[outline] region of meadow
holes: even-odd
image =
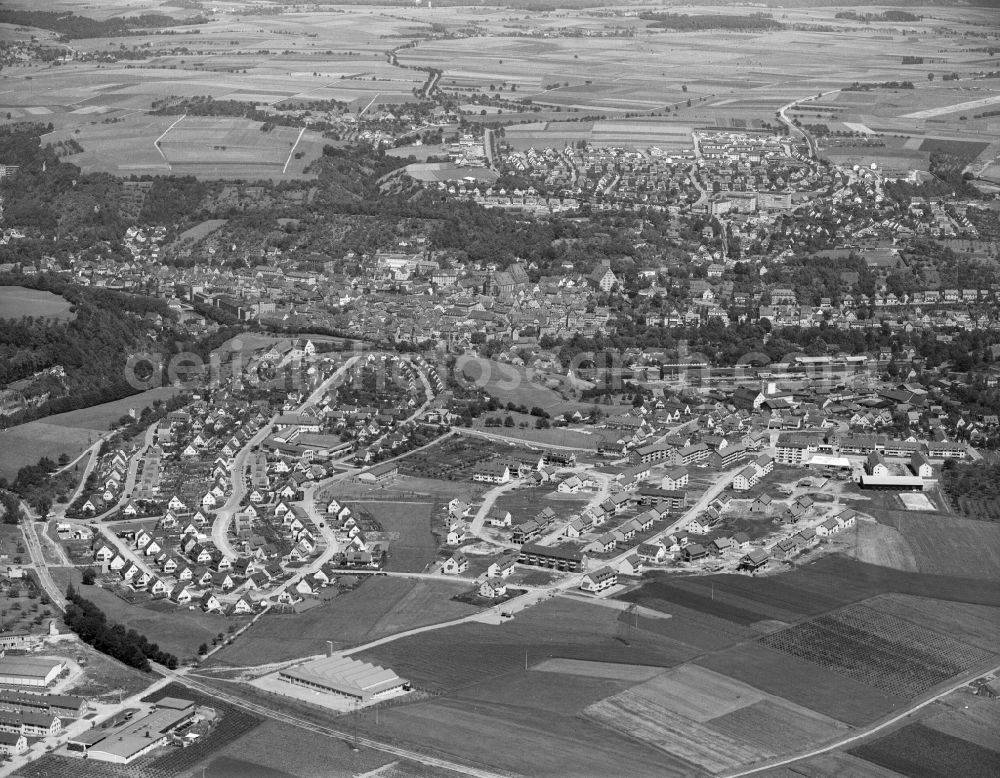
[[[0,319],[18,319],[28,316],[36,318],[64,321],[70,320],[73,316],[70,310],[71,304],[64,298],[50,292],[17,286],[0,286]]]
[[[249,666],[324,653],[327,641],[333,641],[336,648],[344,649],[415,627],[477,613],[476,607],[453,601],[451,597],[467,589],[467,584],[432,581],[420,581],[372,576],[367,578],[355,589],[302,613],[290,614],[268,614],[243,633],[238,640],[212,656],[210,664],[222,666]]]
[[[34,421],[0,431],[0,476],[10,481],[15,478],[19,469],[25,465],[34,464],[43,456],[55,461],[64,453],[74,458],[96,441],[99,435],[94,429],[63,426],[42,421]]]
[[[431,513],[436,504],[429,502],[404,502],[396,503],[379,501],[367,502],[360,501],[348,503],[355,513],[368,514],[382,527],[383,532],[388,534],[390,543],[386,569],[399,572],[423,572],[436,556],[438,544],[431,531]]]
[[[92,602],[102,610],[110,621],[117,622],[144,635],[163,650],[172,653],[182,660],[195,657],[199,646],[203,643],[211,644],[218,634],[226,634],[231,626],[242,626],[245,620],[228,618],[218,614],[206,614],[199,609],[188,610],[162,600],[147,606],[128,603],[113,593],[98,586],[81,586],[81,568],[51,567],[50,571],[55,582],[63,590],[71,583],[80,591],[81,595]]]
[[[64,453],[73,459],[99,439],[101,434],[108,431],[112,423],[134,409],[137,413],[157,400],[167,400],[180,391],[172,387],[161,387],[106,403],[50,416],[43,419],[13,426],[0,431],[0,476],[12,480],[20,467],[35,463],[43,456],[56,461]]]

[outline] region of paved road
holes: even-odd
[[[65,610],[67,601],[61,588],[57,586],[48,569],[49,565],[45,558],[37,532],[37,527],[29,505],[22,502],[22,508],[27,518],[21,522],[21,527],[32,564],[42,587],[54,604],[60,609]]]
[[[232,492],[224,504],[217,510],[211,534],[214,545],[228,557],[235,559],[239,556],[229,541],[229,526],[234,516],[239,510],[247,491],[245,471],[247,459],[252,451],[272,433],[274,424],[274,417],[270,422],[262,427],[241,449],[235,456],[231,470]],[[299,411],[308,406],[317,404],[332,384],[341,377],[362,358],[359,354],[351,357],[315,389],[303,402],[299,407]]]
[[[967,684],[972,680],[987,674],[995,674],[1000,671],[1000,665],[989,670],[980,670],[964,674],[961,681],[952,684],[929,698],[911,705],[901,712],[881,722],[860,730],[855,730],[849,735],[836,741],[800,754],[762,765],[721,774],[721,778],[740,778],[771,770],[775,768],[799,762],[843,747],[868,737],[895,724],[919,710],[939,700]]]
[[[145,432],[143,445],[130,459],[127,475],[118,499],[115,504],[97,516],[91,517],[86,521],[100,521],[118,511],[130,498],[136,482],[139,464],[152,444],[159,421],[149,424]]]

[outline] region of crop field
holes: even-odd
[[[72,161],[86,172],[106,172],[118,175],[172,173],[179,175],[191,174],[204,177],[279,178],[302,178],[304,167],[317,158],[322,148],[321,136],[308,130],[299,138],[299,128],[279,126],[266,133],[261,131],[259,123],[231,117],[190,117],[149,115],[137,111],[130,105],[130,110],[119,116],[116,111],[110,114],[114,121],[92,121],[69,124],[45,136],[46,141],[55,142],[73,139],[83,147],[83,152],[73,155]],[[217,98],[250,99],[255,96],[215,94]],[[95,106],[101,115],[106,111],[106,106]],[[294,153],[302,152],[300,159],[295,159]],[[148,107],[148,100],[143,100],[143,108]]]
[[[712,729],[744,743],[749,743],[776,755],[803,750],[809,746],[830,738],[847,730],[846,725],[787,702],[764,699],[710,720],[708,724]]]
[[[352,510],[359,509],[362,514],[367,513],[381,526],[389,538],[390,544],[386,569],[391,571],[422,572],[435,558],[438,546],[430,528],[431,514],[434,504],[430,502],[417,503],[367,502],[350,502]]]
[[[648,597],[669,603],[663,608],[669,611],[670,604],[675,604],[744,626],[766,619],[785,621],[796,620],[801,614],[796,611],[763,602],[725,590],[717,591],[710,584],[707,588],[700,584],[700,580],[676,579],[672,581],[664,580],[644,585],[639,589],[622,595],[621,599],[646,604],[643,598]]]
[[[900,778],[900,774],[883,768],[846,753],[834,751],[806,760],[795,762],[793,766],[775,768],[759,774],[765,778],[850,778],[854,776],[864,776],[864,778]]]
[[[421,688],[451,691],[494,677],[502,676],[546,660],[557,658],[670,667],[697,655],[698,649],[639,628],[624,641],[620,639],[619,611],[559,597],[539,604],[499,627],[475,623],[468,623],[412,636],[361,652],[356,658],[389,666]]]
[[[887,594],[865,601],[866,606],[880,613],[900,618],[937,632],[946,634],[965,643],[988,650],[994,650],[1000,643],[1000,608],[981,605],[960,603],[900,594]]]
[[[614,729],[646,741],[667,752],[714,772],[782,754],[829,737],[847,727],[836,721],[765,693],[744,683],[694,665],[685,665],[588,707],[586,715]]]
[[[770,694],[851,726],[861,726],[879,718],[903,705],[906,700],[789,654],[771,650],[759,642],[749,642],[694,659],[696,664],[745,683]]]
[[[64,298],[50,292],[17,286],[0,286],[0,319],[19,319],[25,316],[63,321],[69,320],[74,317],[70,312],[71,304]]]
[[[831,555],[797,566],[791,571],[779,576],[751,577],[739,575],[712,575],[683,579],[667,576],[648,575],[646,583],[616,598],[639,602],[655,609],[672,613],[670,600],[657,595],[659,588],[666,584],[671,597],[679,599],[688,595],[675,593],[674,587],[681,579],[688,590],[700,594],[701,600],[690,599],[683,607],[712,616],[717,609],[738,610],[734,617],[746,622],[751,607],[763,616],[769,609],[776,608],[804,616],[816,615],[878,595],[892,592],[964,603],[1000,607],[1000,581],[981,578],[911,573],[859,562],[843,555]],[[737,609],[723,600],[729,593],[753,602]],[[712,601],[713,591],[719,605]]]
[[[853,552],[855,558],[860,562],[912,572],[919,570],[912,550],[905,537],[895,528],[872,521],[858,521],[854,537],[855,545]]]
[[[716,773],[767,758],[770,754],[765,750],[739,741],[696,721],[675,713],[656,701],[633,691],[628,691],[592,705],[586,712],[589,717],[609,728],[639,740],[675,757],[695,765],[709,772]]]
[[[531,671],[575,675],[593,678],[605,678],[615,680],[638,682],[646,681],[662,672],[660,668],[641,665],[633,665],[559,658],[546,660],[532,667]]]
[[[965,778],[994,778],[1000,770],[1000,752],[984,748],[974,743],[941,732],[916,722],[873,742],[851,749],[849,753],[880,766],[913,778],[950,778],[959,774]]]
[[[212,657],[212,664],[235,666],[249,666],[323,653],[329,639],[339,648],[346,648],[414,627],[465,616],[476,612],[478,608],[450,600],[453,596],[467,589],[467,584],[432,581],[415,581],[399,578],[369,577],[356,589],[302,613],[269,615],[259,620],[237,640]]]
[[[762,645],[806,660],[870,686],[900,697],[913,697],[940,683],[988,660],[993,655],[984,649],[956,640],[950,636],[871,608],[863,604],[857,604],[768,635],[759,640]]]
[[[375,770],[393,761],[393,756],[371,749],[352,750],[349,743],[337,738],[319,737],[303,729],[279,722],[269,720],[239,739],[220,749],[206,767],[205,778],[257,778],[278,778],[283,775],[303,778],[348,778]]]
[[[927,516],[899,516],[893,523],[905,539],[915,558],[919,572],[935,575],[959,575],[993,581],[1000,579],[1000,523],[953,518],[940,519]]]
[[[377,729],[370,721],[362,722],[366,732],[416,746],[437,755],[448,755],[474,766],[489,766],[496,770],[523,775],[591,776],[596,775],[661,776],[665,778],[692,778],[703,774],[690,764],[661,753],[588,720],[557,709],[538,709],[533,699],[567,697],[570,712],[576,708],[577,687],[564,677],[553,676],[555,683],[545,683],[534,673],[534,689],[526,688],[523,701],[510,704],[442,697],[423,702],[390,707],[383,711]]]
[[[964,688],[956,691],[936,703],[934,707],[938,712],[922,721],[923,724],[938,731],[994,751],[1000,751],[1000,707],[995,702],[986,697],[973,695],[968,689]]]

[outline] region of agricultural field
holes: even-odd
[[[335,738],[320,738],[305,730],[276,721],[266,721],[250,733],[219,750],[205,767],[205,778],[281,778],[294,776],[299,778],[347,778],[381,768],[394,760],[393,756],[370,749],[352,750],[348,742]]]
[[[0,319],[18,319],[27,316],[58,321],[68,321],[74,317],[70,311],[71,304],[64,298],[50,292],[17,286],[0,286]]]
[[[897,518],[893,523],[911,549],[920,572],[935,575],[960,575],[992,581],[1000,579],[1000,523],[954,518],[939,519],[928,515],[913,515]]]
[[[854,558],[861,562],[912,572],[917,572],[918,566],[914,554],[905,537],[897,529],[869,520],[858,521],[855,536]]]
[[[649,573],[641,586],[616,598],[648,604],[642,598],[651,599],[650,608],[669,610],[669,605],[657,608],[656,603],[666,601],[656,593],[665,585],[668,592],[682,580],[685,588],[700,595],[699,611],[707,599],[712,609],[712,597],[726,605],[726,597],[731,594],[753,602],[753,606],[741,603],[743,609],[763,614],[773,607],[803,616],[816,615],[878,595],[893,592],[957,602],[1000,607],[1000,582],[983,578],[919,574],[863,563],[840,554],[823,557],[796,567],[783,575],[756,577],[722,574],[685,578]]]
[[[390,543],[386,567],[387,570],[401,572],[423,572],[436,556],[438,544],[431,531],[431,514],[436,504],[431,502],[401,502],[397,503],[377,501],[369,502],[349,502],[352,512],[361,516],[367,515],[380,525]]]
[[[500,627],[476,623],[467,623],[414,636],[373,648],[358,654],[356,658],[389,666],[421,688],[453,691],[490,678],[502,676],[553,658],[649,665],[659,667],[673,666],[697,654],[699,649],[644,629],[627,630],[619,619],[620,611],[566,598],[559,598],[539,604]]]
[[[905,704],[906,700],[865,685],[847,677],[793,656],[772,650],[757,642],[750,642],[695,659],[695,664],[748,684],[760,690],[851,726],[862,726],[880,718]]]
[[[331,601],[297,614],[269,614],[258,621],[233,643],[212,656],[210,664],[214,666],[250,666],[324,653],[327,641],[333,641],[336,648],[344,649],[416,627],[474,614],[480,609],[450,599],[468,588],[468,584],[439,581],[422,581],[372,576],[363,581],[356,589],[337,596]]]
[[[902,728],[873,742],[851,749],[848,753],[894,772],[914,778],[948,778],[959,774],[965,778],[993,778],[1000,770],[1000,752],[988,749],[958,737],[946,734],[921,723],[915,723]]]
[[[713,773],[757,762],[800,749],[846,730],[843,724],[764,693],[743,683],[696,666],[686,665],[588,707],[585,714],[611,728],[628,734]]]
[[[862,604],[856,604],[765,636],[758,642],[767,647],[803,659],[895,696],[906,698],[913,697],[961,673],[986,662],[995,655],[979,647],[962,642],[943,632],[938,632]]]
[[[942,733],[965,740],[990,750],[1000,752],[1000,706],[988,697],[975,695],[967,686],[941,699],[931,706],[932,714],[922,720],[923,724]]]

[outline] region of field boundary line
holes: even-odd
[[[288,166],[292,160],[295,151],[307,128],[302,127],[290,151],[282,170],[283,175],[286,173]]]
[[[184,119],[186,118],[186,114],[184,114],[170,125],[154,142],[154,146],[165,162],[170,168],[170,163],[160,147],[160,144],[166,135],[178,124]]]
[[[968,684],[972,679],[987,674],[994,674],[1000,671],[1000,664],[990,669],[964,673],[960,682],[952,684],[925,700],[909,707],[901,712],[882,722],[850,736],[802,754],[739,771],[720,774],[721,778],[740,778],[760,773],[815,757],[842,748],[851,743],[865,739],[896,723]]]

